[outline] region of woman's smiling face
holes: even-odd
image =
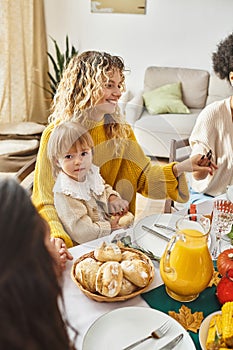
[[[98,112],[99,115],[103,116],[103,114],[110,114],[114,113],[116,106],[118,101],[121,96],[122,90],[122,78],[118,69],[117,68],[111,76],[108,82],[104,84],[103,91],[103,96],[97,103],[95,107],[95,111]]]

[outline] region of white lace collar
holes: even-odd
[[[104,190],[104,183],[102,178],[99,172],[99,168],[93,164],[91,168],[88,173],[85,182],[80,182],[76,181],[71,178],[66,174],[62,172],[60,172],[57,178],[53,191],[55,193],[63,193],[70,196],[74,198],[85,200],[91,200],[91,190],[97,195],[101,195]]]

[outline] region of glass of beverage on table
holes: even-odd
[[[222,238],[223,238],[227,240],[228,239],[230,243],[230,239],[226,236],[231,230],[233,222],[233,204],[230,200],[219,199],[214,201],[213,215],[212,220],[212,230],[214,241],[211,250],[212,257],[215,261],[221,252],[221,242]]]
[[[174,299],[183,302],[187,302],[195,300],[199,295],[208,285],[212,277],[214,269],[212,259],[208,247],[208,239],[210,231],[210,220],[202,215],[194,213],[194,214],[186,215],[178,220],[176,224],[176,234],[172,237],[165,250],[160,262],[160,273],[165,285],[167,294]]]

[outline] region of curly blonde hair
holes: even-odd
[[[49,123],[58,120],[75,120],[84,125],[88,125],[89,117],[92,109],[96,106],[103,96],[103,85],[108,83],[115,71],[119,72],[122,79],[121,86],[121,91],[125,91],[125,79],[124,74],[125,68],[123,60],[117,56],[113,56],[105,52],[91,51],[86,51],[81,54],[74,56],[70,61],[64,72],[53,101],[52,108],[52,113],[49,118]],[[106,114],[104,117],[104,125],[106,134],[109,139],[113,138],[124,140],[128,136],[130,128],[121,114],[118,106],[113,114]]]

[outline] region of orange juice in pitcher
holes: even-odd
[[[184,302],[195,300],[198,296],[200,292],[206,288],[213,274],[213,265],[207,242],[210,228],[210,223],[209,219],[199,214],[192,214],[181,218],[177,221],[176,234],[172,237],[165,250],[160,262],[160,273],[166,287],[166,291],[173,299]]]

